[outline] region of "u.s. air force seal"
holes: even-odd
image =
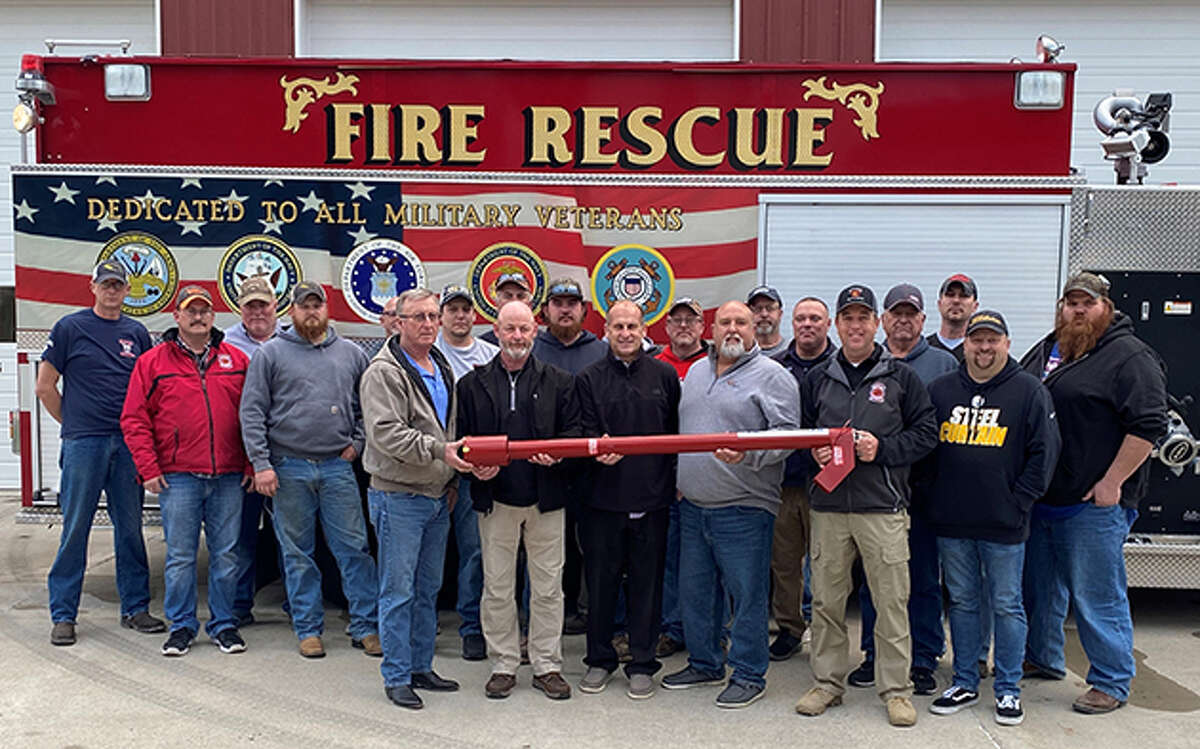
[[[228,249],[220,262],[218,269],[219,286],[222,297],[231,310],[238,310],[237,299],[243,282],[250,277],[263,277],[274,291],[277,299],[277,314],[283,315],[291,305],[291,289],[303,279],[301,265],[295,254],[287,244],[280,239],[263,235],[249,235],[236,240]]]
[[[670,301],[674,296],[675,279],[672,267],[663,255],[648,246],[637,244],[627,244],[612,248],[601,257],[592,271],[591,278],[593,303],[605,318],[610,307],[618,301],[629,300],[642,307],[646,326],[653,324],[666,314]]]
[[[532,308],[536,314],[544,299],[548,273],[544,262],[530,247],[514,242],[500,242],[487,247],[475,257],[468,270],[468,284],[480,313],[490,321],[495,321],[499,311],[496,284],[501,275],[521,273],[529,283],[532,297]]]
[[[118,234],[107,242],[97,257],[96,262],[112,259],[120,263],[127,272],[130,290],[121,306],[124,313],[134,316],[147,316],[160,311],[174,298],[179,279],[176,261],[164,243],[156,237],[144,232],[131,231]]]
[[[359,317],[378,324],[385,301],[407,290],[425,286],[426,274],[420,259],[412,249],[397,240],[386,238],[376,238],[357,245],[345,260],[341,277],[341,286],[345,300]]]

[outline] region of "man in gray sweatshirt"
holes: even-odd
[[[327,542],[340,567],[343,591],[349,603],[352,644],[374,656],[383,655],[377,631],[377,577],[374,561],[370,558],[361,501],[351,462],[364,448],[364,434],[357,384],[369,361],[359,347],[337,335],[329,323],[325,291],[319,283],[306,281],[295,286],[291,311],[293,326],[262,346],[248,369],[240,409],[243,441],[254,470],[254,491],[274,498],[274,526],[284,559],[286,589],[302,657],[324,657],[321,576],[314,557],[316,523],[319,516]]]
[[[676,483],[684,498],[680,505],[681,540],[679,598],[689,659],[687,668],[663,678],[662,685],[669,690],[724,683],[726,658],[719,641],[726,612],[724,595],[731,597],[733,618],[728,659],[733,672],[715,704],[724,708],[745,707],[763,696],[768,662],[768,592],[774,519],[780,505],[780,489],[789,450],[741,452],[722,448],[711,454],[680,454]],[[800,420],[800,396],[794,379],[785,367],[762,354],[755,337],[752,313],[746,305],[732,300],[718,309],[713,324],[713,350],[707,359],[694,364],[684,379],[680,407],[680,434],[798,428]]]

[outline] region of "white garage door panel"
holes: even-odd
[[[1102,137],[1091,122],[1094,104],[1118,88],[1132,88],[1140,98],[1151,92],[1169,91],[1175,94],[1170,127],[1171,151],[1164,161],[1150,167],[1149,182],[1200,182],[1200,56],[1195,52],[1200,35],[1200,3],[1196,0],[1169,0],[1150,5],[1112,0],[1062,0],[1052,3],[1030,0],[1005,2],[970,0],[883,0],[878,53],[880,61],[974,61],[1003,62],[1014,56],[1033,61],[1035,40],[1042,34],[1049,34],[1067,46],[1060,60],[1077,64],[1073,135],[1072,164],[1084,168],[1090,182],[1113,183],[1112,163],[1104,161],[1098,144]]]
[[[334,56],[371,58],[442,59],[593,60],[734,60],[733,0],[662,0],[654,3],[593,0],[461,0],[442,2],[423,0],[305,0],[299,21],[299,54],[307,56]]]
[[[926,335],[940,323],[935,300],[942,280],[953,273],[967,273],[978,283],[981,306],[998,309],[1008,319],[1013,341],[1013,355],[1018,357],[1050,328],[1059,285],[1062,235],[1067,207],[1058,197],[1016,196],[1017,202],[983,202],[990,199],[971,196],[935,198],[882,196],[876,201],[850,196],[804,197],[802,202],[769,202],[765,204],[764,267],[766,282],[777,287],[789,307],[802,296],[815,295],[832,305],[842,287],[860,282],[873,288],[881,305],[888,288],[906,281],[919,286],[926,300]],[[783,196],[772,196],[770,200],[797,200]]]

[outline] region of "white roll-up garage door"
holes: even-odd
[[[299,56],[416,59],[609,60],[626,61],[732,60],[737,58],[733,0],[660,0],[655,3],[595,0],[460,0],[305,0],[299,7],[297,50]]]
[[[953,273],[965,273],[977,282],[981,307],[996,309],[1006,317],[1013,341],[1012,352],[1016,358],[1049,330],[1061,282],[1070,196],[1044,195],[980,196],[878,195],[766,195],[761,198],[763,212],[760,239],[760,266],[767,282],[779,289],[789,313],[796,299],[814,295],[833,305],[839,290],[855,282],[873,288],[881,305],[887,289],[905,281],[921,288],[926,302],[926,335],[936,330],[940,322],[935,303],[941,281]],[[789,314],[785,314],[784,334],[790,334]]]

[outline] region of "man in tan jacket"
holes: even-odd
[[[457,691],[459,683],[439,677],[431,668],[436,636],[436,599],[441,582],[457,470],[469,470],[471,466],[456,455],[460,442],[451,441],[456,425],[453,373],[444,356],[434,347],[440,319],[437,295],[425,289],[405,291],[396,302],[400,333],[388,339],[362,376],[360,392],[366,435],[364,466],[372,476],[368,496],[370,517],[378,538],[380,636],[383,650],[382,672],[387,696],[396,705],[416,710],[424,705],[414,690]]]

